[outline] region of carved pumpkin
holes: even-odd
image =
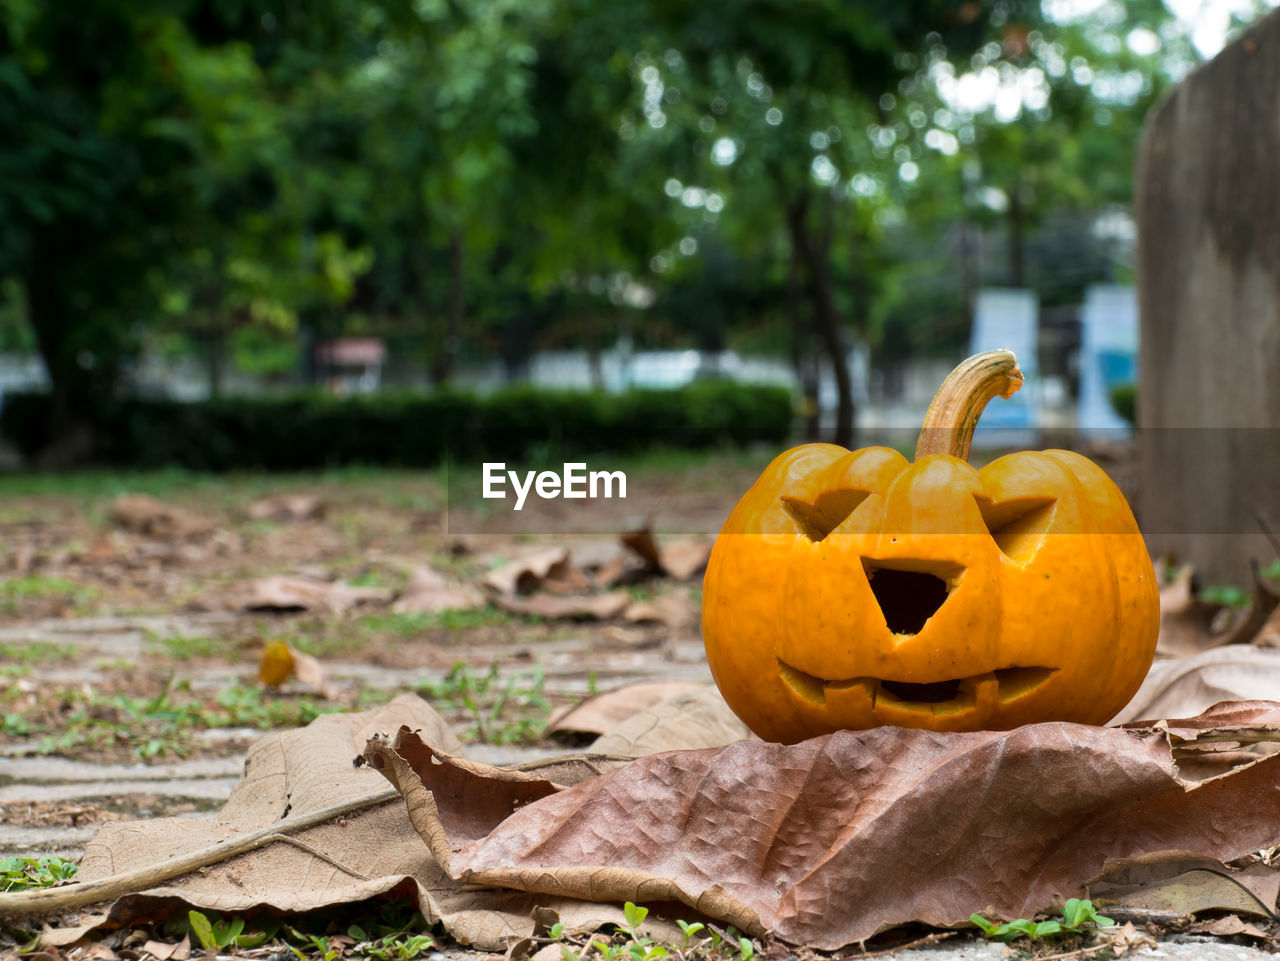
[[[948,378],[929,407],[914,463],[888,447],[849,450],[825,443],[797,447],[777,457],[736,506],[715,543],[704,582],[703,631],[711,671],[728,704],[764,739],[791,742],[837,730],[890,724],[944,731],[1004,729],[1052,719],[1101,724],[1113,717],[1135,693],[1153,661],[1158,623],[1158,589],[1143,539],[1122,493],[1100,468],[1080,454],[1059,450],[1011,453],[977,470],[965,461],[980,412],[994,395],[1010,396],[1023,382],[1012,352],[997,351],[967,359]]]

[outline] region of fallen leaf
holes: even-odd
[[[525,616],[533,616],[551,619],[596,620],[607,620],[620,616],[630,602],[630,595],[623,589],[602,594],[585,596],[563,596],[540,593],[523,598],[500,596],[494,599],[497,606],[509,612]]]
[[[1268,648],[1280,648],[1280,608],[1273,610],[1252,641],[1255,645]]]
[[[648,526],[625,532],[620,535],[620,543],[633,552],[653,571],[660,571],[662,566],[656,539]]]
[[[1138,692],[1111,723],[1119,724],[1147,719],[1194,716],[1223,701],[1280,700],[1280,651],[1243,645],[1232,645],[1205,650],[1187,657],[1155,661]]]
[[[1108,859],[1099,877],[1088,882],[1090,898],[1134,908],[1171,912],[1185,916],[1208,911],[1227,911],[1261,917],[1273,917],[1280,888],[1280,870],[1255,863],[1242,870],[1232,869],[1213,859],[1189,857],[1178,850],[1135,859]]]
[[[294,659],[292,647],[279,641],[264,645],[259,662],[258,679],[260,683],[277,688],[285,683],[294,673]]]
[[[742,740],[758,739],[731,710],[716,687],[704,684],[700,689],[674,694],[624,719],[591,744],[588,749],[593,754],[636,757],[659,752],[724,746]]]
[[[1213,622],[1223,605],[1208,603],[1197,597],[1193,589],[1194,569],[1188,564],[1178,569],[1174,579],[1160,589],[1160,622],[1156,653],[1169,657],[1183,657],[1218,645],[1214,639]]]
[[[682,629],[696,624],[700,615],[700,609],[686,594],[672,593],[646,600],[632,602],[626,609],[623,616],[626,621],[634,623],[658,623],[673,629]]]
[[[199,536],[208,533],[214,527],[210,521],[186,509],[165,502],[146,494],[125,494],[116,498],[109,510],[109,517],[115,525],[142,535],[159,539],[181,539]]]
[[[484,595],[474,586],[449,580],[441,573],[430,567],[420,566],[411,571],[404,592],[391,608],[397,613],[426,614],[457,610],[472,610],[484,606],[486,602]]]
[[[298,521],[317,519],[324,516],[327,505],[324,498],[315,494],[281,493],[257,500],[248,507],[247,514],[253,520]]]
[[[1235,914],[1226,916],[1197,924],[1188,929],[1190,932],[1207,934],[1218,937],[1228,937],[1242,935],[1268,941],[1274,940],[1273,936],[1266,933],[1253,924],[1244,921]]]
[[[175,856],[208,848],[223,848],[249,832],[269,833],[264,846],[116,899],[101,913],[74,927],[47,929],[41,942],[68,945],[94,931],[162,917],[179,907],[232,913],[267,907],[283,912],[305,912],[384,895],[407,884],[429,925],[439,923],[458,943],[489,951],[503,951],[511,941],[532,934],[534,907],[551,908],[570,930],[589,930],[626,921],[619,906],[498,890],[471,890],[450,879],[427,853],[401,798],[385,788],[386,781],[366,765],[352,764],[369,739],[381,731],[408,725],[456,756],[463,748],[441,717],[416,695],[405,694],[371,711],[349,714],[325,714],[303,729],[272,733],[250,747],[243,776],[218,816],[108,822],[86,848],[76,883],[95,882],[136,869],[153,873]],[[371,796],[371,792],[386,798],[372,806],[286,835],[288,819]],[[575,765],[591,776],[606,766],[589,763]],[[548,770],[575,769],[573,764],[547,764]],[[183,961],[177,951],[169,961]]]
[[[158,961],[168,961],[175,958],[180,944],[170,944],[153,940],[148,940],[143,947],[143,952],[152,955]]]
[[[544,735],[569,733],[602,735],[636,714],[674,695],[702,691],[707,685],[684,682],[643,682],[623,686],[588,698],[575,706],[567,707],[553,715],[544,731]]]
[[[258,678],[261,683],[274,687],[279,687],[291,678],[319,693],[328,700],[336,697],[337,692],[327,684],[327,676],[321,661],[282,642],[272,642],[265,645],[260,660]]]
[[[392,594],[388,589],[350,585],[340,582],[331,582],[305,577],[278,575],[251,581],[244,591],[239,607],[250,611],[273,610],[280,611],[323,610],[333,614],[342,614],[358,605],[368,603],[385,603],[391,600]]]
[[[1099,933],[1099,937],[1104,943],[1098,947],[1109,949],[1115,957],[1120,957],[1130,952],[1141,948],[1154,949],[1158,946],[1157,941],[1147,933],[1138,931],[1131,921],[1116,929],[1107,930]]]
[[[569,566],[569,549],[562,547],[537,549],[505,562],[486,573],[481,579],[481,583],[502,595],[526,594],[536,589],[544,580],[562,575]]]
[[[704,572],[709,559],[712,547],[712,541],[704,539],[678,539],[662,547],[660,554],[661,567],[671,576],[681,580],[689,580]]]
[[[648,526],[623,533],[620,537],[620,542],[636,554],[652,572],[663,573],[682,580],[690,579],[705,569],[710,556],[712,540],[685,538],[673,541],[663,548]]]
[[[1203,784],[1185,781],[1174,760],[1172,744],[1220,733],[1224,717],[1243,719],[1250,729],[1280,729],[1280,703],[1224,707],[1161,729],[1132,730],[1050,722],[1005,732],[941,733],[887,727],[818,737],[792,746],[742,740],[722,748],[645,756],[601,776],[530,800],[530,784],[494,780],[437,752],[404,727],[390,740],[371,741],[365,756],[400,784],[416,826],[439,863],[459,882],[607,901],[674,900],[753,934],[769,933],[787,942],[832,951],[908,921],[948,927],[983,909],[1004,917],[1028,916],[1057,900],[1084,895],[1083,880],[1097,874],[1107,857],[1136,857],[1156,851],[1181,850],[1222,861],[1241,857],[1273,841],[1280,814],[1280,756],[1265,757]]]

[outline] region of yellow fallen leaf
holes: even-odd
[[[293,676],[295,668],[293,652],[287,644],[280,642],[270,642],[265,645],[261,655],[258,676],[260,682],[269,686],[278,687]]]

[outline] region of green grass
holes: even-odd
[[[76,650],[74,646],[35,641],[22,644],[0,644],[0,662],[28,664],[48,663],[75,657]]]
[[[355,622],[360,628],[377,633],[388,633],[403,637],[413,637],[432,629],[466,630],[489,626],[498,626],[514,623],[540,623],[540,619],[511,614],[491,604],[481,608],[470,610],[455,610],[427,613],[384,613],[364,615]]]
[[[0,607],[10,616],[17,615],[23,602],[30,599],[56,598],[66,602],[75,610],[81,610],[99,594],[95,587],[77,584],[65,578],[40,575],[27,575],[8,579],[0,583]]]
[[[322,714],[341,710],[337,705],[326,705],[303,699],[287,699],[265,696],[259,688],[237,685],[226,687],[212,701],[193,696],[187,683],[168,684],[161,693],[151,698],[134,698],[124,694],[104,696],[71,687],[55,693],[67,709],[54,721],[37,722],[16,713],[0,714],[0,731],[10,736],[36,737],[35,754],[62,755],[86,750],[125,747],[142,760],[174,756],[183,757],[190,753],[192,736],[198,731],[219,728],[249,727],[264,730],[303,726]]]
[[[470,726],[461,733],[462,739],[497,744],[528,743],[539,739],[551,712],[551,706],[544,694],[544,677],[541,668],[503,678],[496,663],[484,674],[475,673],[460,661],[442,679],[421,681],[414,690],[447,717],[450,713],[470,718]]]
[[[235,661],[238,647],[224,639],[201,636],[188,636],[180,635],[164,636],[149,631],[145,634],[147,646],[151,652],[183,661],[188,661],[194,658],[202,658],[218,656],[225,656]]]

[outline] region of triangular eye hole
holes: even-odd
[[[975,498],[985,524],[1000,550],[1016,563],[1025,564],[1034,556],[1053,522],[1057,500],[1052,497],[1023,497],[996,503],[987,498],[979,496]]]
[[[853,489],[839,489],[823,492],[811,502],[784,494],[780,499],[785,510],[795,520],[806,537],[815,542],[823,540],[859,506],[870,495],[869,491]]]

